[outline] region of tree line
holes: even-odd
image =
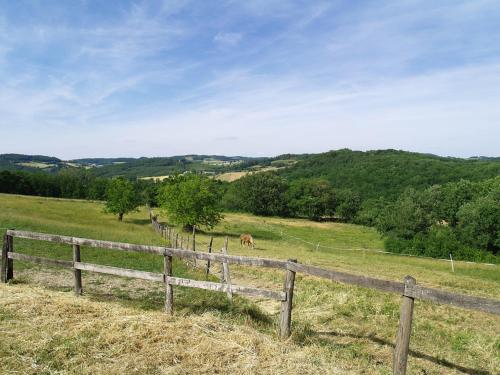
[[[374,209],[373,206],[365,215],[385,237],[385,245],[387,250],[398,253],[406,253],[443,258],[448,258],[451,253],[457,259],[496,262],[500,247],[500,176],[478,182],[473,182],[466,180],[434,186],[420,190],[409,188],[393,201]]]
[[[266,216],[299,217],[314,220],[335,220],[373,226],[384,236],[386,249],[393,252],[444,258],[452,254],[455,259],[460,259],[497,262],[500,245],[500,176],[477,182],[466,180],[437,185],[422,189],[408,188],[395,198],[364,199],[357,193],[349,189],[339,189],[325,179],[298,179],[290,181],[276,172],[251,173],[231,183],[223,182],[195,173],[176,175],[159,182],[148,180],[131,180],[123,178],[106,179],[81,171],[68,170],[54,175],[39,173],[0,171],[0,192],[5,193],[99,200],[106,201],[106,211],[115,214],[121,220],[125,214],[144,204],[163,208],[174,222],[187,228],[195,226],[213,227],[219,222],[224,211],[241,211]]]

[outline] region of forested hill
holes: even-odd
[[[292,182],[301,179],[326,179],[337,189],[348,189],[360,195],[363,200],[381,197],[393,199],[408,187],[426,188],[434,184],[441,184],[466,179],[474,182],[500,175],[500,158],[479,156],[472,157],[468,159],[454,158],[392,150],[381,150],[364,152],[345,149],[319,154],[283,155],[270,158],[258,158],[205,155],[190,155],[166,157],[140,158],[93,158],[64,161],[54,157],[13,154],[0,154],[0,170],[10,170],[41,171],[53,173],[68,169],[85,170],[97,177],[112,177],[121,176],[132,179],[155,176],[163,176],[192,171],[213,175],[221,175],[228,172],[244,172],[236,173],[240,178],[246,172],[275,171]]]
[[[9,154],[0,154],[0,170],[15,170],[36,171],[43,170],[47,172],[56,172],[64,167],[64,162],[58,158],[40,155]]]
[[[211,174],[220,173],[224,172],[253,159],[245,157],[235,156],[201,155],[182,155],[184,156],[160,157],[154,157],[150,158],[144,157],[124,162],[117,162],[105,164],[100,163],[99,168],[92,169],[92,173],[101,177],[111,177],[120,176],[128,178],[135,178],[171,175],[188,171],[199,172]],[[88,159],[79,159],[82,160],[90,160]]]
[[[325,153],[312,155],[287,168],[280,170],[280,174],[290,180],[305,178],[320,178],[330,181],[336,188],[349,189],[358,193],[365,199],[382,197],[393,198],[400,194],[406,187],[425,188],[435,184],[439,184],[466,179],[473,181],[478,181],[500,175],[500,158],[476,158],[466,159],[443,157],[427,154],[423,154],[392,150],[383,150],[363,152],[344,149]]]

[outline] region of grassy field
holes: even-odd
[[[249,173],[246,171],[242,171],[244,172],[228,172],[220,174],[215,176],[215,178],[222,181],[231,182],[235,181]]]
[[[16,262],[14,283],[0,286],[0,331],[2,335],[0,350],[0,373],[161,373],[184,374],[215,372],[220,373],[316,374],[320,373],[391,374],[391,357],[399,313],[399,296],[334,283],[301,275],[297,277],[291,339],[283,343],[275,336],[279,304],[263,300],[237,298],[231,307],[223,294],[175,287],[175,317],[163,315],[163,288],[157,284],[115,277],[84,273],[84,298],[72,297],[72,273]],[[197,233],[197,249],[201,250],[208,243],[209,234],[214,235],[214,249],[220,249],[224,236],[229,236],[229,253],[286,259],[295,258],[302,262],[385,279],[400,280],[407,274],[413,275],[420,284],[480,296],[500,298],[500,274],[498,267],[457,262],[454,274],[448,262],[373,253],[383,246],[375,230],[354,225],[268,218],[239,214],[227,214],[224,221],[210,233]],[[411,343],[409,374],[497,374],[500,367],[500,319],[496,316],[417,301]],[[22,229],[125,242],[162,245],[166,243],[152,230],[145,210],[125,217],[125,223],[103,213],[101,204],[92,202],[0,195],[0,227]],[[83,261],[161,272],[162,258],[150,255],[82,248]],[[232,278],[236,283],[278,289],[282,288],[283,272],[250,267],[231,267]],[[70,247],[16,239],[16,251],[65,259],[71,259]],[[174,275],[202,279],[203,275],[180,262],[174,262]],[[238,237],[243,232],[251,232],[257,242],[255,250],[240,247]]]

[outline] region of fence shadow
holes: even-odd
[[[151,223],[152,222],[148,219],[129,218],[128,218],[124,220],[126,221],[126,222],[138,225],[146,225]]]
[[[394,349],[394,343],[374,335],[361,335],[349,333],[342,333],[334,331],[310,331],[309,333],[313,336],[309,338],[312,341],[316,341],[322,344],[327,345],[332,344],[333,339],[336,337],[348,337],[356,339],[367,339],[379,345],[391,347],[389,348]],[[409,354],[410,356],[428,361],[441,366],[461,372],[465,374],[476,375],[492,375],[489,371],[477,369],[468,368],[441,358],[440,358],[424,353],[410,349]]]

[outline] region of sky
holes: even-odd
[[[0,153],[41,154],[63,158],[164,156],[188,154],[271,156],[287,153],[314,153],[343,148],[362,150],[393,148],[449,156],[467,157],[477,155],[500,156],[500,4],[499,0],[397,1],[248,0],[96,1],[0,0]]]

